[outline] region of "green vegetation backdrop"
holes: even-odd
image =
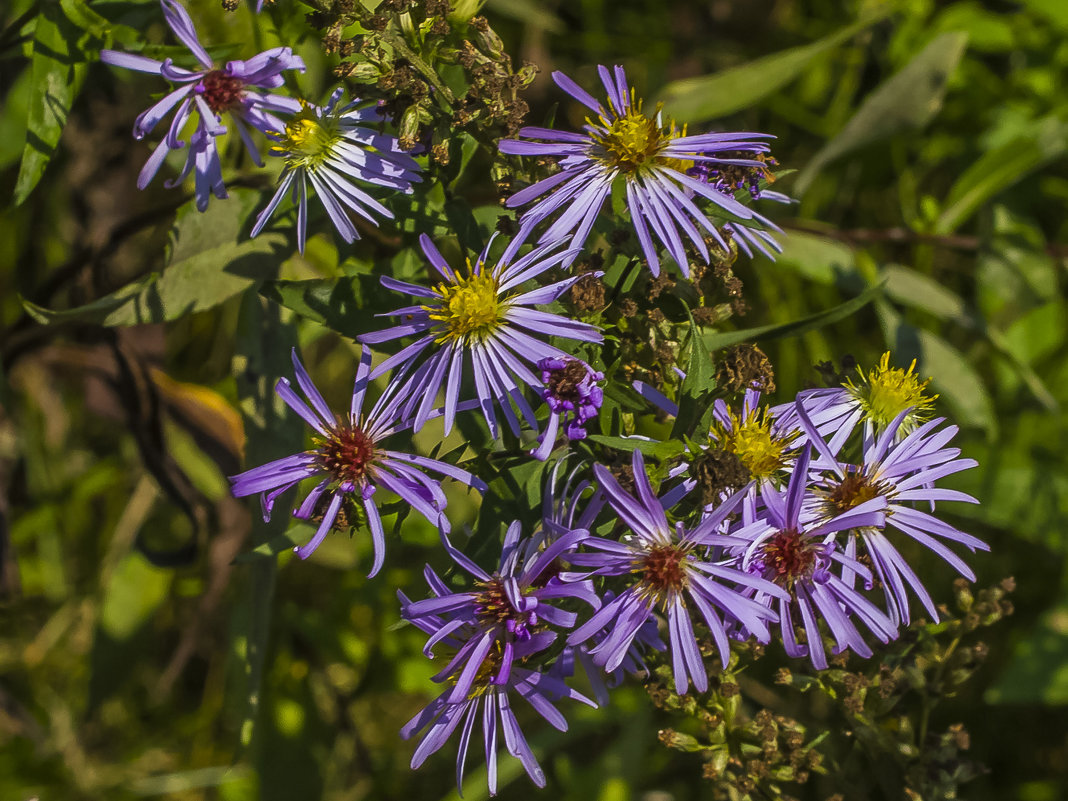
[[[253,552],[266,537],[253,505],[230,498],[226,475],[301,447],[299,427],[266,436],[256,429],[250,378],[284,372],[272,363],[294,338],[333,405],[344,403],[357,348],[315,320],[368,312],[336,295],[286,297],[287,281],[367,275],[372,267],[327,232],[311,238],[305,255],[276,264],[286,237],[270,229],[254,241],[234,236],[268,184],[240,161],[229,200],[198,216],[187,188],[135,190],[136,176],[149,150],[129,130],[155,80],[95,64],[98,49],[139,36],[170,46],[156,3],[133,0],[8,0],[0,15],[0,407],[0,799],[55,801],[454,798],[452,759],[440,757],[413,773],[398,727],[436,693],[418,631],[399,625],[396,588],[418,595],[424,561],[442,564],[435,531],[409,520],[380,577],[365,579],[371,551],[365,537],[332,537],[306,565]],[[781,258],[738,261],[750,309],[738,327],[774,326],[812,317],[881,286],[863,309],[757,340],[775,365],[781,397],[818,380],[813,364],[850,355],[869,367],[884,352],[932,377],[940,408],[963,428],[958,444],[981,464],[952,483],[983,502],[951,513],[992,548],[973,560],[981,587],[1015,576],[1014,614],[982,634],[989,654],[975,678],[933,712],[939,728],[962,722],[969,757],[990,769],[962,789],[968,799],[1048,801],[1068,796],[1068,458],[1068,304],[1064,292],[1068,259],[1068,4],[1058,0],[906,0],[884,3],[861,0],[489,0],[482,10],[515,58],[541,68],[526,95],[534,125],[562,112],[548,73],[559,68],[590,85],[593,65],[622,63],[634,84],[683,122],[774,133],[782,190],[801,202],[773,213],[787,233]],[[539,794],[512,759],[502,764],[502,797],[572,800],[708,798],[697,759],[661,746],[656,732],[676,723],[635,683],[618,692],[609,708],[575,712],[569,733],[533,735],[552,785]],[[307,97],[322,97],[333,62],[301,25],[307,9],[294,0],[276,0],[259,28],[247,6],[230,13],[214,2],[194,3],[201,35],[243,57],[283,40],[310,65],[296,81]],[[453,183],[481,221],[498,210],[486,153],[475,151]],[[771,700],[826,727],[842,725],[822,700],[775,687]],[[253,312],[278,316],[285,341],[262,342],[243,329]],[[937,601],[951,602],[950,578],[941,564],[931,585]],[[823,778],[814,776],[792,796],[826,799]],[[464,798],[482,798],[485,780],[474,769]],[[460,524],[474,501],[460,494],[450,505]],[[65,315],[133,282],[131,293]]]

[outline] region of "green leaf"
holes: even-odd
[[[933,279],[909,268],[897,265],[889,265],[883,272],[887,297],[905,305],[920,309],[941,319],[951,321],[980,334],[1007,360],[1039,402],[1049,410],[1056,410],[1059,406],[1052,394],[1032,368],[1018,357],[1001,332],[989,326],[975,310],[971,309],[959,295]]]
[[[888,6],[877,13],[810,44],[775,53],[752,62],[709,75],[672,82],[665,87],[658,99],[672,116],[679,120],[691,123],[705,122],[755,105],[765,97],[797,78],[813,59],[844,42],[887,15],[890,10]]]
[[[234,564],[244,564],[251,563],[265,559],[274,559],[278,554],[292,550],[308,542],[316,531],[316,526],[308,523],[297,522],[284,532],[276,535],[258,545],[252,549],[236,556],[233,561]]]
[[[0,169],[4,169],[18,161],[23,153],[26,136],[27,122],[31,100],[34,96],[33,67],[23,69],[7,93],[0,111]]]
[[[1060,0],[1023,0],[1023,4],[1034,13],[1045,18],[1059,28],[1068,32],[1068,6]]]
[[[295,325],[281,321],[278,307],[268,304],[257,294],[249,293],[244,296],[236,334],[236,353],[232,365],[247,438],[246,461],[248,465],[260,465],[277,458],[279,453],[295,453],[304,446],[304,427],[299,417],[289,412],[273,390],[278,377],[291,374],[290,349],[296,338]],[[276,559],[257,559],[248,564],[239,575],[243,581],[232,619],[234,666],[239,674],[236,678],[243,690],[239,712],[241,745],[247,748],[252,742],[261,702],[261,689],[271,621],[276,575]],[[255,547],[274,541],[288,529],[289,510],[285,503],[277,502],[269,523],[254,523],[251,538]]]
[[[788,235],[782,238],[783,251],[777,255],[774,265],[792,269],[808,280],[827,285],[835,285],[842,289],[858,291],[864,288],[865,283],[857,270],[854,251],[850,246],[839,241],[810,232],[791,230]]]
[[[991,703],[1026,704],[1044,703],[1054,705],[1068,704],[1068,606],[1063,601],[1046,613],[1032,632],[1016,646],[1012,659],[997,683],[987,691],[986,700]]]
[[[24,149],[13,197],[14,205],[21,205],[36,186],[55,151],[73,103],[85,79],[87,64],[106,43],[107,22],[79,0],[42,0],[42,7],[36,23],[31,62],[32,88]]]
[[[637,450],[646,456],[651,456],[660,460],[668,459],[683,452],[686,448],[681,441],[671,440],[660,442],[643,439],[594,434],[589,436],[590,440],[606,447],[630,453]]]
[[[949,79],[964,53],[967,41],[966,34],[952,32],[935,38],[903,68],[868,95],[844,128],[815,155],[797,180],[796,194],[803,194],[823,167],[851,151],[902,132],[921,128],[935,116],[940,109]]]
[[[987,152],[960,175],[949,192],[944,204],[944,209],[935,223],[934,232],[943,235],[952,233],[971,217],[978,209],[1002,191],[1016,183],[1039,168],[1061,157],[1068,149],[1068,124],[1051,116],[1039,122],[1024,136]]]
[[[391,303],[398,306],[396,294],[382,289],[377,275],[365,274],[335,279],[316,279],[299,281],[283,280],[267,280],[259,290],[262,295],[308,319],[314,320],[343,335],[353,338],[368,331],[380,329],[382,322],[373,314],[387,309]]]
[[[448,185],[449,191],[454,191],[465,173],[472,159],[479,149],[479,141],[466,132],[461,132],[459,136],[454,139],[450,146],[450,165],[456,164],[454,176]]]
[[[791,322],[768,325],[735,331],[714,332],[703,335],[704,344],[711,352],[742,342],[752,340],[767,340],[799,335],[839,321],[851,315],[881,295],[884,289],[882,284],[868,288],[859,295],[835,307]]]
[[[444,211],[450,233],[456,237],[463,251],[481,252],[485,242],[471,208],[467,201],[458,197],[447,200],[444,205]]]
[[[133,551],[125,555],[110,577],[105,591],[100,620],[101,629],[116,641],[124,641],[130,638],[149,618],[166,598],[173,576],[173,571],[152,566],[140,552]]]
[[[974,313],[967,308],[963,299],[954,292],[932,278],[907,267],[896,265],[888,265],[882,273],[885,280],[885,292],[888,297],[900,303],[921,309],[942,319],[951,320],[973,328],[977,323]]]
[[[83,306],[61,311],[49,310],[23,300],[27,312],[40,323],[89,322],[117,326],[166,321],[215,307],[274,274],[281,259],[286,239],[278,233],[261,235],[255,239],[247,239],[248,223],[261,198],[260,192],[235,188],[229,200],[216,203],[209,213],[198,212],[191,200],[179,210],[172,234],[171,254],[166,269]]]
[[[543,4],[530,0],[487,0],[487,4],[496,12],[504,16],[511,17],[534,29],[538,29],[553,33],[564,33],[567,29],[562,20],[546,8]]]
[[[677,439],[683,435],[691,433],[703,414],[710,407],[709,394],[715,387],[715,368],[710,352],[700,337],[699,330],[688,308],[685,311],[689,320],[689,352],[685,377],[680,386],[678,400],[679,410],[672,429],[672,438]]]

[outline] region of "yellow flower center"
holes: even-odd
[[[785,467],[795,434],[784,437],[776,435],[773,431],[773,418],[769,417],[766,410],[757,415],[756,410],[751,410],[744,418],[731,414],[731,428],[718,425],[711,432],[712,437],[717,440],[723,450],[735,454],[754,478],[760,479],[769,478],[778,471]]]
[[[906,422],[905,429],[913,427],[917,421],[922,420],[930,409],[936,396],[928,396],[923,393],[931,379],[920,381],[914,371],[916,360],[912,362],[907,370],[889,367],[890,352],[885,352],[878,366],[865,376],[862,370],[858,385],[849,380],[846,386],[858,402],[869,420],[879,426],[885,426],[892,422],[899,414],[909,408],[913,409]]]
[[[284,155],[289,166],[294,168],[301,167],[314,170],[333,153],[335,147],[341,138],[338,130],[337,119],[330,117],[321,120],[310,108],[305,108],[288,121],[279,143],[272,147],[273,151]]]
[[[630,173],[636,173],[645,165],[652,163],[684,171],[693,166],[693,162],[659,156],[672,139],[685,135],[685,128],[680,132],[673,121],[666,127],[661,124],[660,106],[652,119],[641,112],[641,101],[633,100],[633,89],[631,108],[624,116],[616,116],[611,122],[602,115],[599,119],[600,127],[607,130],[595,132],[592,137],[603,149],[602,159],[611,167]],[[589,120],[592,126],[597,127],[597,123]]]
[[[461,278],[455,284],[441,283],[434,291],[442,297],[441,305],[434,307],[424,307],[430,318],[441,323],[438,339],[439,344],[452,339],[471,338],[484,341],[500,326],[503,302],[498,298],[497,279],[487,270],[477,274],[472,272],[469,276]]]

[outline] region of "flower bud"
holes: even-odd
[[[663,729],[658,732],[658,737],[664,745],[670,748],[687,752],[695,752],[705,749],[693,736],[670,729]]]
[[[417,104],[413,104],[406,109],[402,115],[399,127],[399,143],[401,148],[408,151],[412,150],[418,145],[420,117],[420,110]]]
[[[375,63],[364,61],[353,64],[351,70],[347,75],[354,81],[360,83],[376,83],[382,75],[380,68]]]
[[[448,15],[448,19],[452,22],[457,23],[467,23],[479,11],[485,0],[451,0],[452,8]]]
[[[475,20],[471,20],[475,29],[475,39],[479,47],[482,51],[496,60],[500,60],[504,56],[505,50],[504,43],[495,31],[487,24],[483,18],[476,18],[483,21],[481,25],[475,24]]]

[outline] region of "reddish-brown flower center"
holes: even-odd
[[[227,74],[222,70],[213,70],[204,75],[200,82],[200,93],[211,110],[217,114],[235,108],[243,97],[246,83],[241,79]]]
[[[871,481],[869,477],[862,473],[848,473],[841,481],[831,489],[827,496],[828,501],[837,511],[842,512],[846,511],[878,496],[880,492],[880,487]]]
[[[577,387],[587,379],[588,373],[582,362],[573,359],[567,361],[564,367],[550,371],[546,386],[552,396],[560,400],[578,401],[580,398]]]
[[[505,624],[509,618],[514,616],[515,612],[505,593],[502,579],[495,577],[486,582],[480,582],[481,591],[477,594],[475,602],[477,616],[484,622],[491,624]]]
[[[764,567],[764,577],[784,587],[792,586],[795,580],[811,576],[816,562],[816,552],[811,543],[794,530],[786,530],[778,533],[767,541],[762,548],[762,560]]]
[[[644,584],[650,589],[659,593],[678,592],[686,587],[688,580],[685,564],[687,559],[687,550],[676,545],[659,545],[653,547],[640,562],[640,566],[644,573]]]
[[[516,607],[506,592],[504,579],[494,575],[489,581],[479,582],[479,590],[475,597],[475,612],[480,622],[493,627],[501,626],[517,640],[524,641],[529,639],[538,623],[538,617],[536,612],[537,602],[527,603],[533,599],[524,598],[519,601],[521,608]]]
[[[341,482],[351,482],[357,486],[362,484],[368,469],[376,457],[373,440],[361,430],[353,425],[342,423],[332,430],[330,437],[320,443],[318,454],[319,460],[324,469],[332,473]]]

